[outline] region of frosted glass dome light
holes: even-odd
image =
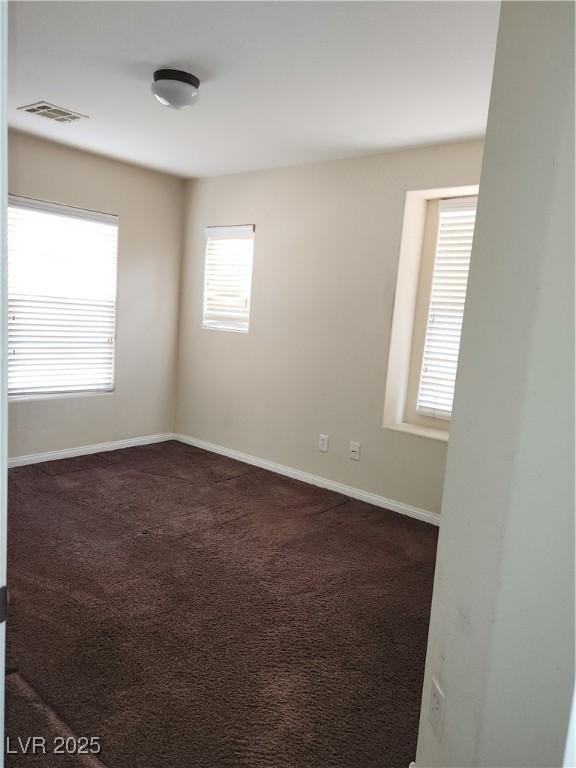
[[[190,107],[193,103],[198,92],[200,81],[195,75],[183,71],[170,69],[162,69],[154,72],[154,81],[151,87],[152,92],[155,98],[163,105],[174,109],[184,109]]]

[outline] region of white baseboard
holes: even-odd
[[[8,468],[15,467],[42,462],[62,459],[131,447],[145,445],[175,439],[175,436],[171,433],[166,433],[162,434],[152,435],[131,438],[110,442],[87,445],[73,448],[26,455],[13,457],[8,459]]]
[[[174,434],[175,440],[216,453],[317,486],[339,493],[346,496],[414,518],[438,526],[440,522],[440,514],[415,507],[360,489],[350,486],[283,465],[202,440],[181,434]]]

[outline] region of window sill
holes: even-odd
[[[382,425],[384,429],[391,430],[426,438],[437,440],[444,442],[448,442],[449,438],[449,432],[445,430],[430,428],[402,422]]]
[[[115,394],[115,390],[108,390],[104,391],[92,390],[94,391],[78,392],[68,392],[47,394],[13,395],[8,396],[8,402],[33,402],[49,400],[56,400],[69,399],[81,397],[100,396],[107,396]]]

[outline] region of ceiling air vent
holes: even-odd
[[[85,120],[88,116],[54,105],[45,101],[41,101],[28,105],[19,107],[18,110],[41,116],[60,123],[69,123],[84,118]]]

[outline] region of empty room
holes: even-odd
[[[2,7],[2,368],[0,392],[0,644],[0,681],[5,684],[3,765],[90,768],[537,768],[576,765],[570,719],[574,682],[574,4],[570,2],[188,2],[3,2]]]

